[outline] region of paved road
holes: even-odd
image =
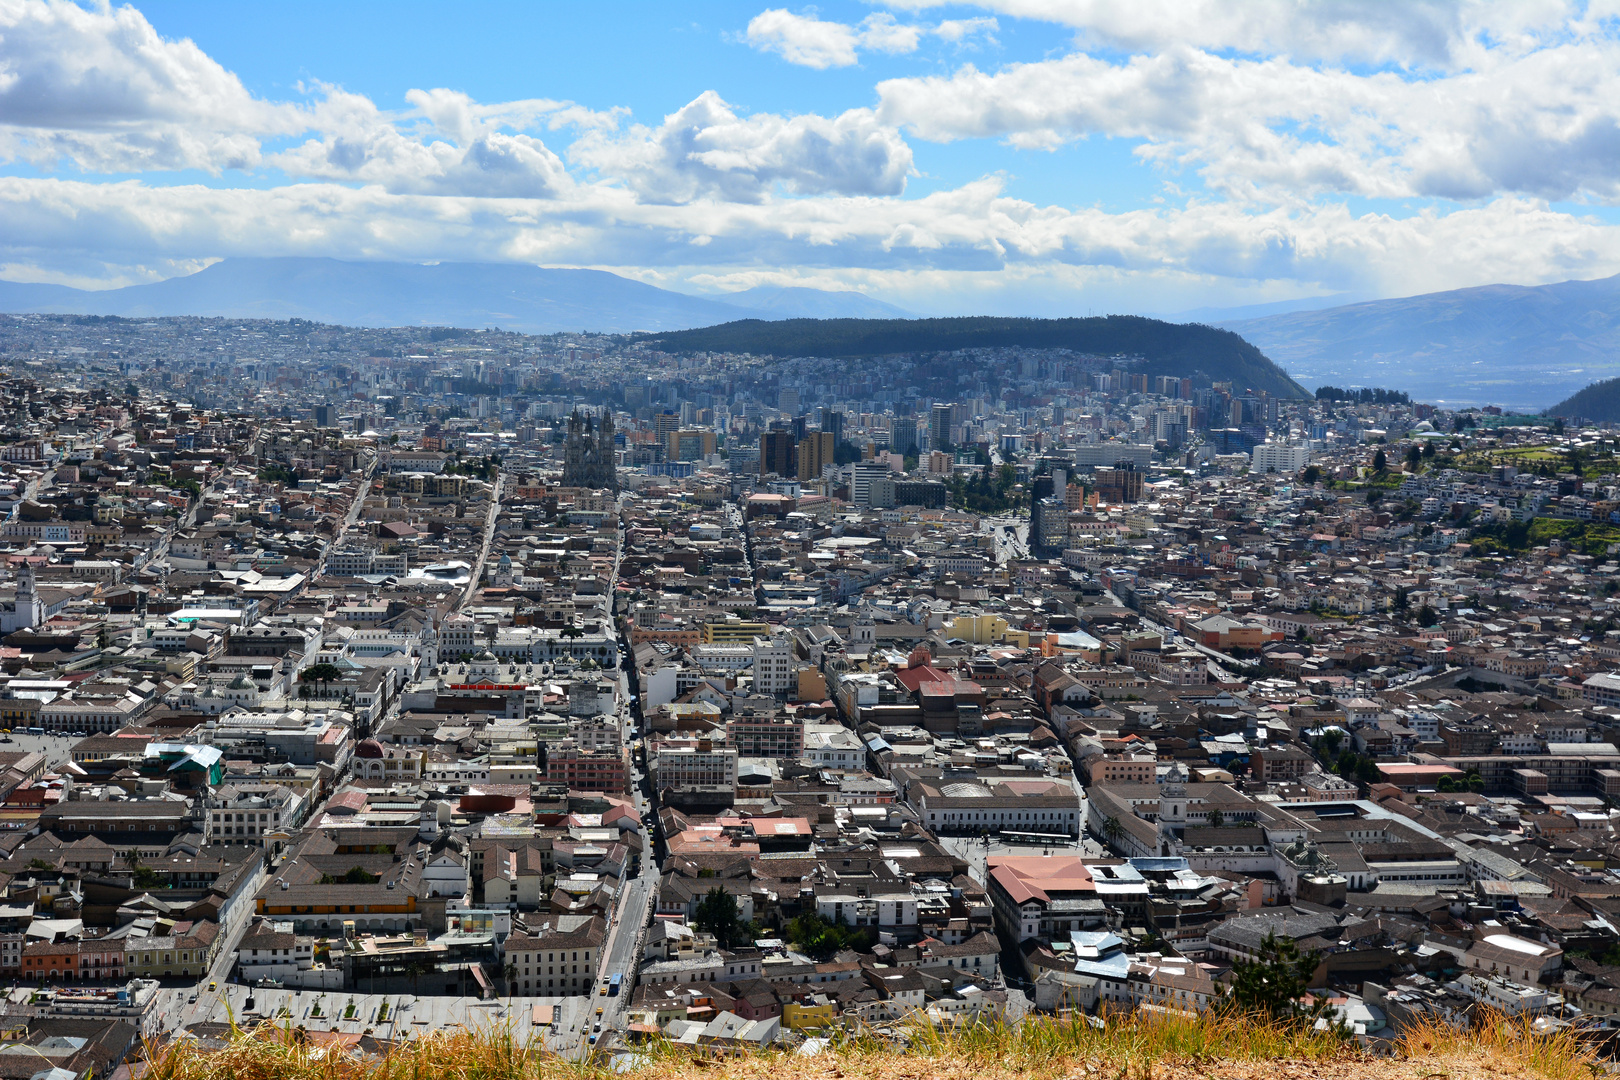
[[[324,544],[320,557],[316,563],[316,572],[310,580],[321,576],[325,570],[326,561],[332,550],[342,543],[348,531],[354,526],[364,506],[366,499],[371,493],[372,483],[381,456],[374,456],[366,468],[362,481],[343,521],[334,531],[332,538]]]
[[[500,498],[506,476],[504,472],[498,472],[491,492],[490,507],[487,515],[484,533],[478,557],[472,569],[471,576],[466,590],[454,604],[453,610],[457,611],[471,600],[478,590],[484,568],[491,545],[496,524],[499,516]]]

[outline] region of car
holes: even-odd
[[[591,1034],[588,1039],[588,1044],[593,1046],[596,1044],[598,1037],[596,1034]]]
[[[599,1017],[603,1015],[604,1009],[603,1005],[598,1005],[595,1010],[595,1015]]]
[[[605,983],[599,987],[599,996],[606,996],[608,992],[608,988]]]
[[[602,1026],[602,1021],[598,1020],[593,1026],[593,1033],[600,1033]]]
[[[217,981],[210,980],[207,987],[208,991],[212,992],[217,991]]]
[[[187,999],[188,1003],[193,1004],[197,1002],[198,998],[198,993],[191,993]]]

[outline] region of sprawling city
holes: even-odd
[[[68,1071],[106,1073],[156,1035],[220,1042],[238,1025],[288,1023],[361,1051],[463,1025],[505,1024],[577,1061],[664,1040],[708,1053],[819,1046],[844,1035],[1139,1008],[1204,1011],[1239,967],[1288,944],[1310,959],[1309,996],[1368,1045],[1485,1007],[1591,1032],[1620,1022],[1620,622],[1620,466],[1616,433],[1498,409],[1440,409],[1379,389],[1284,396],[1200,377],[1142,374],[1143,357],[1015,348],[892,357],[878,363],[663,351],[657,338],[347,328],[296,321],[17,315],[0,322],[0,466],[7,598],[0,602],[0,968],[9,1022],[37,1035],[14,1050]]]

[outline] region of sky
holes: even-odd
[[[1070,315],[1125,311],[1161,313],[1322,297],[1399,296],[1497,282],[1531,284],[1620,274],[1620,0],[1399,0],[987,0],[973,4],[900,0],[777,7],[759,3],[334,3],[162,0],[123,6],[53,0],[0,0],[0,279],[107,288],[189,274],[225,257],[302,255],[367,260],[506,262],[605,269],[677,291],[711,295],[766,285],[858,290],[920,314]]]

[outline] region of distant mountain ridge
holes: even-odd
[[[1136,355],[1146,359],[1142,371],[1152,375],[1201,376],[1284,397],[1301,398],[1311,395],[1254,346],[1234,332],[1198,324],[1176,324],[1139,316],[1114,315],[1103,317],[1053,319],[978,317],[900,320],[888,319],[794,319],[772,322],[750,319],[705,328],[640,335],[670,352],[744,352],[781,357],[814,356],[838,358],[955,351],[959,349],[1011,347],[1066,349],[1094,355]]]
[[[1307,385],[1378,386],[1407,391],[1415,400],[1451,404],[1495,404],[1518,408],[1543,408],[1596,380],[1620,375],[1620,277],[1536,286],[1492,285],[1220,323],[1249,340]]]
[[[720,299],[688,296],[598,270],[545,268],[513,264],[353,262],[330,258],[230,258],[191,275],[104,291],[88,291],[58,285],[0,282],[0,311],[145,317],[186,315],[308,320],[354,326],[440,325],[473,328],[493,327],[528,333],[571,331],[621,332],[682,329],[744,318],[777,318],[831,311],[847,315],[866,315],[892,307],[858,293],[825,293],[811,289],[757,289]]]

